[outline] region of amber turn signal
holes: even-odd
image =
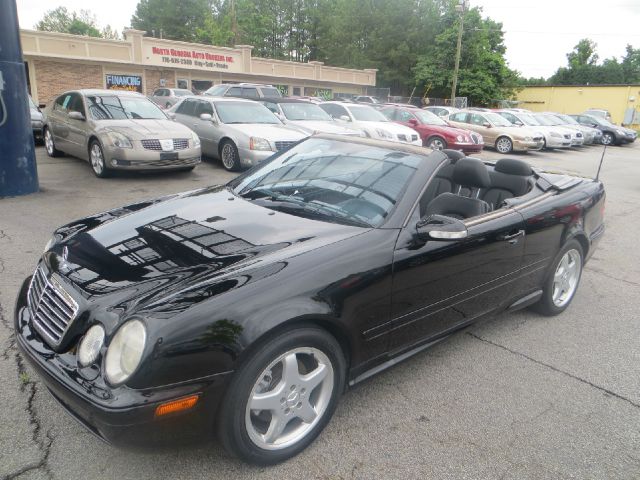
[[[199,395],[196,394],[176,400],[170,402],[164,403],[160,405],[156,408],[155,415],[157,417],[181,411],[187,410],[194,407],[199,399]]]

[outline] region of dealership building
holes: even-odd
[[[180,42],[144,36],[144,31],[128,29],[123,32],[126,40],[113,40],[41,31],[21,30],[21,39],[27,74],[29,90],[36,103],[47,104],[63,91],[84,88],[108,88],[134,90],[150,96],[156,88],[187,88],[200,93],[215,84],[245,82],[270,84],[278,87],[284,94],[320,96],[327,98],[348,94],[362,94],[376,83],[376,69],[359,70],[327,66],[320,62],[303,63],[252,57],[252,46],[240,45],[230,48]]]

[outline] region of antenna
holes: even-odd
[[[600,162],[598,168],[597,173],[595,179],[597,182],[599,179],[599,177],[600,173],[607,147],[607,145],[604,145],[604,146]]]

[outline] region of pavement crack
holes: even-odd
[[[602,275],[610,279],[616,280],[633,286],[640,287],[640,283],[632,281],[612,275],[601,269],[596,267],[590,266],[585,270],[592,272]]]
[[[471,332],[466,332],[466,334],[478,340],[502,349],[510,353],[521,357],[532,362],[583,383],[614,397],[628,403],[636,408],[640,408],[640,405],[632,400],[608,389],[582,378],[551,365],[541,361],[522,353],[479,336]]]

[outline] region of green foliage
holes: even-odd
[[[119,34],[108,25],[101,30],[98,28],[96,18],[88,10],[84,10],[69,12],[65,7],[61,6],[45,13],[44,17],[36,24],[35,29],[43,31],[50,31],[95,37],[110,38],[119,38]]]
[[[140,0],[131,21],[131,27],[146,31],[150,35],[166,38],[191,42],[196,42],[203,36],[203,32],[209,28],[213,28],[213,24],[206,24],[212,19],[214,3],[209,0]],[[216,38],[212,31],[209,38]]]
[[[575,46],[573,51],[567,54],[568,66],[559,68],[554,75],[549,78],[548,83],[553,84],[571,85],[594,84],[623,84],[640,83],[640,49],[635,49],[630,45],[626,45],[626,52],[621,62],[614,58],[606,59],[599,65],[596,50],[597,45],[589,39],[583,39]]]

